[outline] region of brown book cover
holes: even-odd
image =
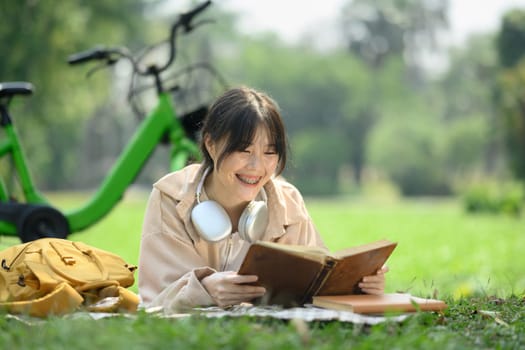
[[[441,300],[433,299],[429,299],[418,297],[403,293],[390,293],[392,294],[374,295],[363,294],[359,295],[343,295],[321,296],[313,296],[312,305],[324,308],[337,310],[350,311],[357,313],[370,314],[379,314],[391,312],[405,312],[428,311],[441,311],[447,308],[447,304]]]
[[[267,292],[257,303],[268,305],[273,304],[288,306],[299,306],[311,301],[312,296],[317,295],[352,294],[362,293],[357,284],[365,276],[374,274],[383,265],[398,244],[385,239],[367,244],[350,248],[331,254],[321,248],[313,247],[281,244],[269,242],[257,242],[251,245],[238,273],[242,275],[258,275],[257,284],[265,287]]]

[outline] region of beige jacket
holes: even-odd
[[[237,232],[221,242],[211,243],[200,238],[190,219],[191,210],[196,204],[196,188],[204,170],[202,165],[195,164],[167,175],[154,184],[145,214],[141,241],[138,274],[139,292],[145,307],[162,306],[167,313],[195,306],[213,305],[214,301],[200,282],[205,277],[217,271],[237,271],[250,245],[239,238]],[[262,240],[278,242],[286,244],[297,244],[325,247],[305,207],[302,197],[297,189],[286,181],[279,179],[272,179],[264,186],[268,197],[269,219],[268,226]]]

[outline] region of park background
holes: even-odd
[[[217,0],[205,17],[213,20],[180,41],[177,68],[196,61],[210,61],[230,85],[246,84],[268,92],[280,105],[288,129],[292,155],[285,176],[301,190],[317,227],[332,250],[383,238],[400,242],[389,263],[388,290],[411,291],[425,296],[522,293],[525,288],[524,257],[525,227],[522,215],[525,171],[525,117],[523,88],[525,84],[525,11],[511,8],[498,18],[496,28],[467,36],[462,42],[448,41],[450,3],[446,1],[374,1],[342,1],[334,19],[320,22],[291,43],[272,31],[247,31],[234,7]],[[84,78],[91,67],[67,67],[66,56],[98,45],[127,45],[133,52],[167,37],[168,29],[178,13],[194,3],[144,0],[69,2],[43,1],[0,1],[3,23],[0,29],[0,76],[2,81],[31,81],[37,89],[31,98],[15,100],[13,112],[38,188],[48,194],[53,204],[65,208],[77,205],[101,182],[139,122],[126,100],[130,69],[123,63]],[[70,236],[118,253],[136,264],[143,210],[152,183],[168,171],[168,150],[159,148],[118,208],[91,229]],[[222,88],[214,76],[185,76],[178,84],[190,90],[173,93],[180,113],[212,100]],[[145,93],[137,102],[139,111],[147,110],[152,97]],[[161,47],[149,53],[147,59],[155,60],[167,54]],[[0,166],[2,174],[13,178],[6,160]],[[287,17],[300,17],[302,2],[298,2],[294,12]],[[14,180],[7,185],[17,189]]]

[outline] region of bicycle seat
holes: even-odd
[[[17,95],[28,95],[32,94],[33,90],[33,84],[26,82],[0,82],[0,97],[11,97]]]

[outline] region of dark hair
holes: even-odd
[[[285,167],[287,156],[287,143],[284,125],[277,103],[267,95],[252,88],[242,86],[228,90],[213,103],[204,121],[202,132],[201,148],[204,158],[205,165],[213,168],[213,161],[205,146],[206,137],[216,144],[224,140],[226,145],[217,159],[217,168],[226,157],[234,152],[243,150],[250,146],[253,141],[257,129],[261,124],[267,128],[269,137],[274,145],[279,158],[279,163],[277,169],[277,174],[281,174]]]

